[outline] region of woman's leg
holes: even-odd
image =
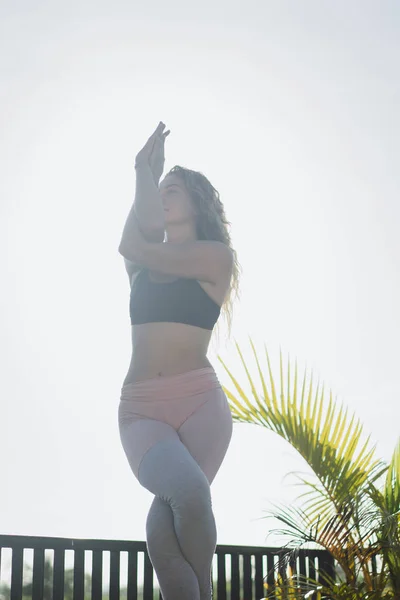
[[[200,407],[182,424],[178,430],[179,437],[207,478],[210,485],[213,481],[222,463],[228,449],[233,434],[233,419],[223,388],[211,391],[211,399]],[[212,564],[215,551],[215,546],[213,552],[204,557],[206,562],[203,571],[199,578],[200,592],[200,598],[205,600],[211,598],[212,586]],[[216,547],[217,539],[214,541]]]
[[[210,392],[210,400],[204,404],[181,425],[178,430],[179,437],[206,476],[210,485],[215,477],[226,453],[232,436],[233,426],[232,416],[225,396],[222,389]],[[146,525],[147,543],[148,551],[156,572],[166,572],[167,580],[169,572],[174,577],[170,564],[176,563],[179,571],[179,565],[186,562],[176,535],[174,523],[173,512],[168,502],[160,497],[155,496],[148,515]],[[211,599],[211,571],[216,541],[205,552],[201,567],[195,570],[199,577],[201,599]],[[186,543],[186,552],[184,556],[191,557],[193,553]],[[187,577],[187,569],[182,569],[182,573]],[[196,553],[196,540],[192,539],[195,548]]]
[[[211,567],[216,545],[216,531],[211,506],[211,499],[209,487],[217,472],[228,448],[232,433],[232,418],[226,398],[221,388],[209,391],[209,400],[201,405],[193,412],[190,406],[190,394],[199,391],[192,388],[196,385],[192,373],[180,377],[181,382],[177,389],[166,388],[164,380],[162,389],[172,398],[176,392],[181,395],[188,391],[188,418],[177,409],[176,414],[172,402],[167,413],[173,416],[170,424],[157,420],[157,415],[130,424],[125,421],[125,410],[121,411],[120,430],[122,443],[133,472],[142,484],[155,494],[146,523],[147,548],[160,585],[164,600],[176,599],[207,600],[211,599]],[[191,489],[195,489],[202,480],[193,508],[185,509],[185,504],[190,504]],[[175,478],[167,477],[167,486],[163,482],[170,466],[177,473]],[[198,512],[209,526],[208,530],[198,526]],[[190,477],[182,483],[184,472],[181,467],[186,464],[189,468]],[[182,386],[182,377],[191,379],[187,391]],[[160,477],[153,467],[153,463],[160,468],[166,462],[166,468],[162,467]],[[197,518],[197,527],[202,535],[196,533],[196,518],[189,517],[191,510]],[[168,452],[172,442],[180,451]],[[183,517],[179,517],[181,502],[184,506]],[[140,480],[138,474],[139,466],[143,467]],[[199,474],[199,470],[204,475],[196,480]],[[152,396],[160,392],[152,390]]]
[[[232,414],[225,394],[222,388],[210,392],[210,400],[204,404],[179,427],[178,434],[182,442],[189,451],[206,476],[211,485],[223,461],[231,441],[233,430],[233,423]]]
[[[200,593],[198,579],[192,567],[183,555],[175,530],[173,512],[168,502],[155,495],[151,505],[146,522],[146,543],[148,553],[159,583],[164,600],[187,599],[200,600]]]
[[[172,516],[172,521],[168,512],[162,504],[156,502],[147,521],[146,528],[147,539],[154,550],[149,550],[155,560],[154,565],[160,585],[164,600],[211,600],[210,556],[212,561],[216,545],[216,527],[211,504],[211,496],[209,483],[205,475],[195,460],[176,434],[176,438],[157,442],[144,456],[140,464],[138,479],[141,484],[167,504]],[[196,586],[189,578],[187,569],[183,581],[181,569],[182,562],[171,540],[171,524],[175,532],[178,544],[183,556],[192,568],[196,576]],[[156,565],[157,563],[166,569],[159,574]],[[168,548],[155,545],[167,541]],[[172,545],[172,556],[167,557]]]
[[[152,503],[146,522],[146,534],[147,550],[159,583],[164,600],[200,600],[200,595],[198,579],[191,565],[186,559],[179,544],[175,530],[173,512],[168,501],[156,495]],[[151,419],[141,419],[130,424],[123,425],[120,429],[121,440],[126,455],[133,472],[138,479],[138,467],[142,465],[142,457],[146,458],[147,448],[152,442],[155,446],[164,442],[173,442],[182,445],[175,429],[166,423]],[[151,470],[151,461],[146,461]],[[145,437],[146,443],[144,443],[143,436]]]

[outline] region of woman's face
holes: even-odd
[[[192,201],[183,181],[176,174],[171,174],[166,176],[159,186],[159,189],[164,209],[165,220],[166,224],[171,223],[184,223],[193,222],[195,217],[195,213]]]

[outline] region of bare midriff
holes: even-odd
[[[124,381],[123,385],[158,377],[174,375],[205,367],[212,366],[206,355],[211,337],[212,331],[181,323],[163,322],[155,322],[131,326],[132,338],[132,354],[129,369]]]

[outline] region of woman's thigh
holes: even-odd
[[[138,468],[138,480],[142,486],[169,504],[172,509],[189,509],[194,513],[198,508],[201,515],[204,508],[211,505],[210,485],[203,471],[177,435],[176,438],[169,437],[157,442],[144,454]]]
[[[211,484],[219,469],[227,452],[231,440],[233,429],[233,419],[226,396],[223,390],[221,388],[210,391],[210,399],[191,414],[178,430],[179,437],[202,470]]]
[[[188,416],[180,427],[174,427],[170,424],[159,419],[137,418],[132,421],[120,419],[119,424],[120,437],[122,445],[133,473],[138,480],[139,468],[143,458],[150,449],[161,441],[176,441],[185,447],[211,484],[217,473],[224,458],[230,443],[233,427],[232,417],[225,394],[220,387],[206,392],[209,396],[208,400],[204,401],[204,393],[201,398],[201,405],[193,411],[193,407],[188,407]],[[182,423],[181,415],[176,412],[177,422]]]
[[[173,427],[166,423],[153,419],[140,418],[128,423],[120,424],[119,429],[121,442],[130,466],[136,478],[139,479],[138,475],[141,462],[146,453],[154,446],[160,442],[164,441],[175,441],[182,444],[177,433]]]

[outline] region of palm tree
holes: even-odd
[[[280,391],[278,396],[266,347],[270,390],[268,388],[251,337],[250,341],[261,383],[262,394],[258,393],[236,339],[235,344],[251,387],[253,399],[249,398],[219,355],[218,358],[229,376],[236,390],[235,394],[222,385],[228,399],[234,422],[260,425],[278,434],[293,446],[307,462],[316,476],[317,483],[298,477],[308,489],[299,497],[310,496],[301,508],[288,506],[263,518],[275,517],[286,525],[287,529],[273,531],[293,536],[288,545],[292,548],[275,567],[280,570],[296,558],[297,549],[306,543],[316,544],[329,551],[337,563],[346,580],[337,583],[325,572],[325,586],[309,579],[293,598],[303,598],[306,591],[317,590],[327,593],[332,598],[383,598],[400,599],[400,438],[389,465],[374,458],[375,447],[368,450],[369,439],[360,447],[361,424],[352,416],[350,422],[341,406],[339,412],[330,392],[329,404],[325,403],[323,387],[319,397],[319,383],[313,397],[313,377],[307,387],[305,373],[299,402],[297,380],[297,360],[293,387],[291,383],[289,359],[286,381],[287,387],[285,394],[282,355],[280,351]],[[376,481],[386,473],[382,488],[378,489]],[[282,583],[280,589],[293,590],[293,581],[286,585]],[[381,558],[380,569],[377,573],[377,558]]]

